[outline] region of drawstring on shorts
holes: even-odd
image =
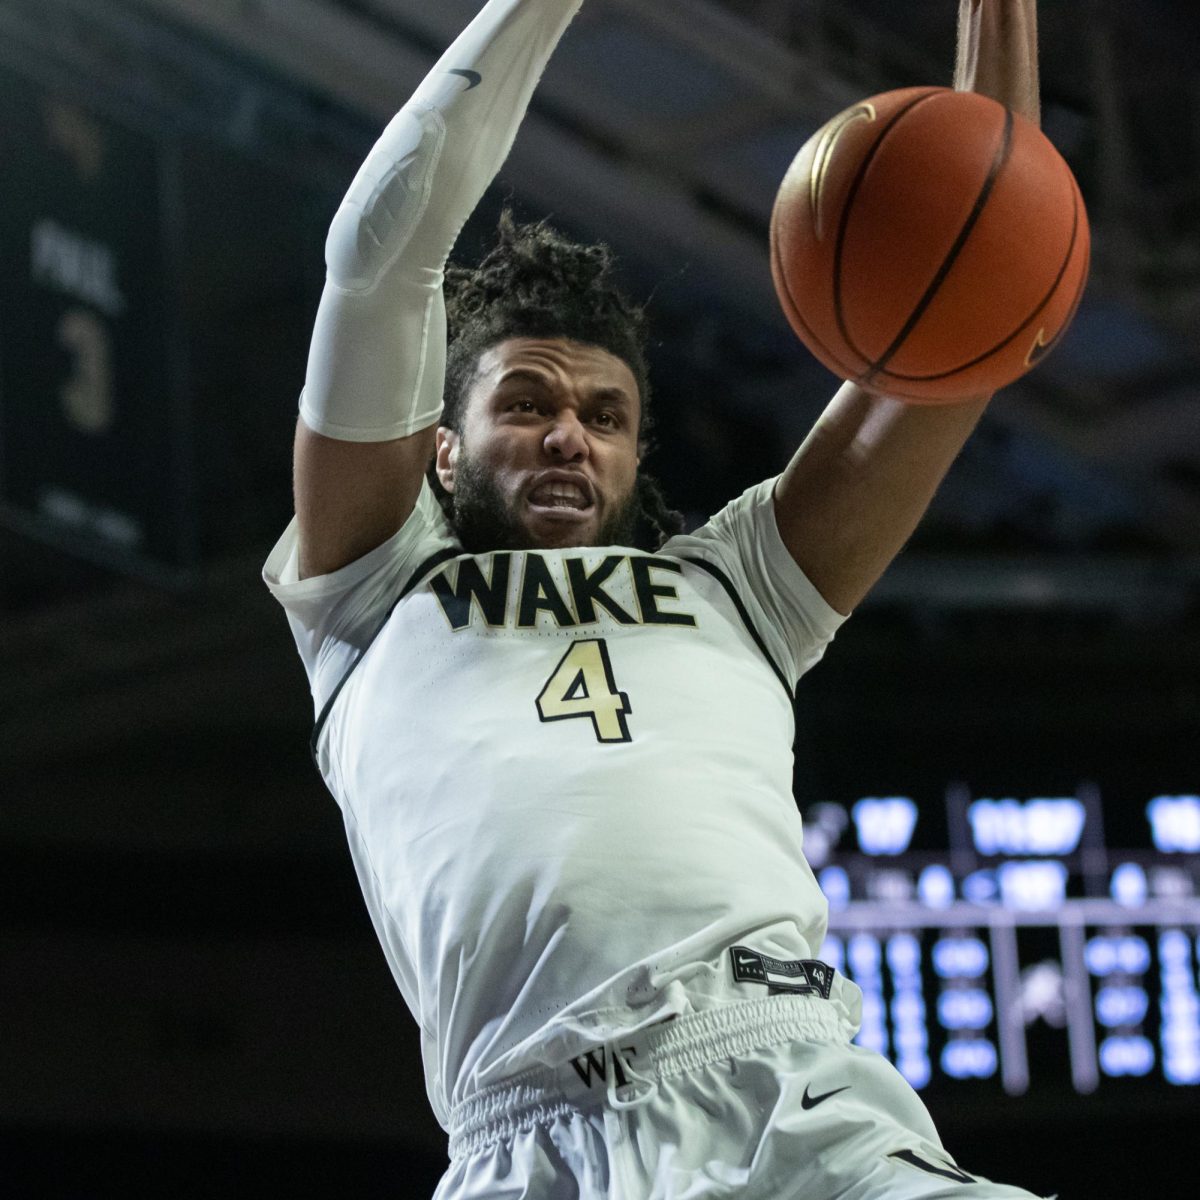
[[[615,1041],[604,1044],[605,1077],[607,1096],[610,1107],[618,1111],[626,1111],[640,1107],[652,1102],[659,1092],[659,1082],[655,1077],[639,1073],[633,1066],[630,1059]],[[635,1088],[634,1094],[629,1099],[620,1099],[619,1088]],[[622,1073],[626,1080],[624,1084],[617,1083]]]

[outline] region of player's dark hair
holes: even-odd
[[[514,337],[566,338],[602,348],[627,363],[636,379],[641,399],[641,437],[651,428],[644,310],[633,304],[614,282],[614,256],[605,244],[585,245],[568,240],[545,221],[520,226],[507,206],[499,217],[497,245],[475,269],[448,266],[445,283],[449,338],[443,424],[457,429],[481,355],[492,346]]]
[[[627,363],[638,385],[640,401],[639,439],[643,456],[651,450],[650,432],[653,426],[646,348],[647,338],[644,310],[633,303],[615,283],[615,258],[607,245],[573,243],[544,221],[520,226],[507,206],[499,217],[498,242],[476,269],[448,266],[445,281],[448,327],[448,349],[442,425],[459,431],[467,400],[482,354],[510,337],[563,338],[599,347]],[[668,506],[656,481],[641,472],[637,483],[639,537],[654,550],[683,527],[682,517]],[[453,501],[430,472],[436,494],[449,513]]]

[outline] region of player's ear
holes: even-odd
[[[442,486],[447,493],[453,494],[455,487],[455,474],[461,443],[461,437],[456,431],[441,425],[436,432],[435,471]]]

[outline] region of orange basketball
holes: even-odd
[[[830,121],[802,148],[782,184],[771,222],[771,263],[776,289],[793,329],[819,360],[837,374],[870,390],[914,402],[941,403],[986,395],[1022,376],[1054,347],[1074,316],[1089,272],[1090,234],[1085,206],[1070,168],[1037,127],[986,96],[940,88],[910,88],[884,93],[855,105]]]

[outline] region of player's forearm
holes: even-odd
[[[1033,122],[1040,123],[1037,9],[1037,0],[959,0],[958,50],[954,83],[955,89],[977,92],[999,101]]]
[[[583,0],[490,0],[439,62],[382,135],[355,178],[332,223],[326,245],[327,281],[315,326],[301,412],[309,428],[337,440],[376,442],[406,436],[434,422],[440,412],[445,364],[445,311],[442,296],[443,269],[460,231],[505,161],[545,65]]]
[[[986,398],[942,406],[910,405],[888,397],[871,395],[849,382],[834,397],[778,482],[775,495],[777,520],[783,541],[803,571],[833,609],[848,615],[869,591],[913,533],[945,475],[985,411]]]

